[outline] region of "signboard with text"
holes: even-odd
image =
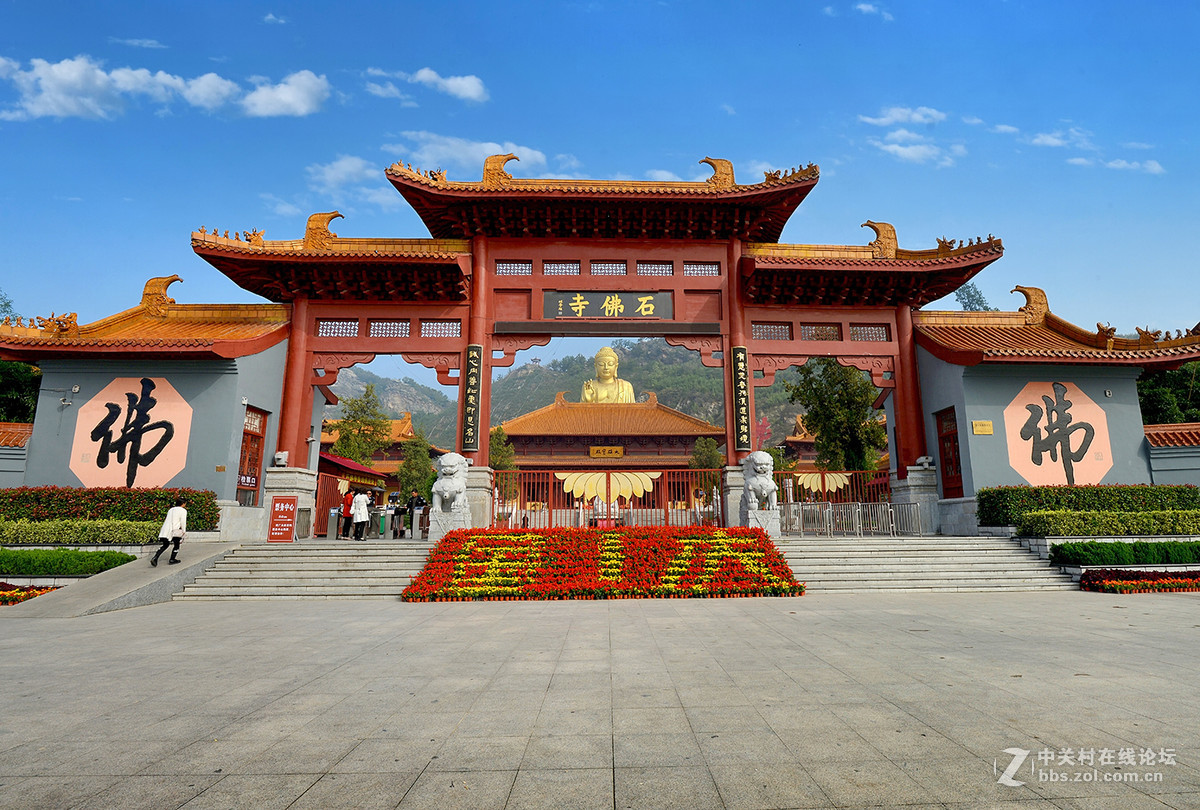
[[[543,299],[543,318],[551,319],[673,319],[672,296],[670,292],[647,293],[607,291],[545,291]]]
[[[295,537],[296,519],[298,496],[272,496],[267,541],[272,542],[293,542]]]

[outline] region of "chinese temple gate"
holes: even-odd
[[[729,161],[705,158],[714,175],[703,183],[515,179],[504,169],[512,154],[488,157],[481,182],[450,181],[445,174],[394,164],[386,175],[428,226],[432,239],[342,239],[328,229],[337,212],[312,216],[303,240],[268,241],[259,232],[231,238],[202,230],[191,238],[195,251],[241,286],[293,309],[278,445],[294,460],[309,457],[313,387],[331,386],[341,369],[387,353],[436,370],[441,384],[457,384],[460,407],[458,449],[480,467],[487,465],[490,383],[493,368],[512,365],[516,352],[562,336],[657,336],[698,352],[702,363],[725,372],[726,446],[733,464],[753,447],[754,387],[772,384],[776,371],[821,355],[870,372],[874,385],[895,396],[894,454],[899,476],[926,450],[912,339],[912,309],[951,292],[1003,253],[998,238],[917,251],[899,249],[891,225],[867,221],[877,238],[866,246],[787,245],[777,242],[785,223],[819,180],[816,165],[766,174],[760,182],[738,185]]]
[[[392,353],[436,371],[440,383],[459,387],[456,449],[475,463],[468,475],[472,512],[486,521],[495,483],[487,465],[492,371],[513,364],[517,353],[560,336],[657,337],[697,352],[701,363],[724,372],[725,507],[740,485],[739,463],[755,445],[755,388],[772,384],[777,371],[822,356],[869,373],[888,421],[892,500],[920,504],[933,531],[974,533],[974,495],[981,487],[1019,484],[1200,483],[1200,453],[1147,438],[1138,403],[1137,377],[1200,358],[1200,326],[1166,333],[1139,329],[1135,340],[1099,323],[1093,332],[1056,317],[1040,288],[1018,287],[1026,303],[1016,312],[929,312],[921,307],[954,291],[1004,253],[999,239],[939,240],[928,250],[901,249],[892,225],[867,220],[874,238],[864,245],[780,244],[783,227],[820,178],[816,165],[765,174],[758,182],[739,184],[729,161],[704,158],[713,175],[700,183],[517,179],[505,170],[512,154],[486,158],[481,180],[468,183],[396,163],[385,175],[427,225],[429,239],[342,238],[329,228],[338,211],[311,215],[302,239],[266,240],[263,233],[199,230],[191,235],[193,251],[242,287],[268,300],[257,304],[178,304],[166,294],[178,275],[150,279],[133,308],[82,326],[73,314],[0,322],[0,359],[38,363],[43,373],[38,412],[19,476],[25,485],[191,487],[213,490],[223,502],[222,534],[254,536],[270,496],[283,492],[300,497],[298,514],[314,512],[322,411],[341,370]],[[664,458],[691,433],[674,427],[637,446]],[[585,437],[616,434],[594,427],[567,433],[581,453]],[[537,417],[559,419],[576,404],[564,402]],[[605,468],[634,464],[631,460],[596,459]]]

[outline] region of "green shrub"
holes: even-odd
[[[161,521],[83,520],[46,520],[40,521],[10,520],[0,522],[0,543],[8,545],[138,545],[156,542]]]
[[[1004,526],[1017,525],[1023,514],[1035,511],[1060,511],[1133,512],[1200,509],[1200,488],[1190,485],[1099,485],[1095,486],[998,487],[981,489],[976,493],[977,517],[980,526]]]
[[[16,550],[0,548],[0,576],[89,576],[135,560],[137,556],[114,551],[82,551],[67,549],[47,549]]]
[[[160,526],[168,510],[179,496],[188,499],[188,531],[215,531],[218,525],[219,515],[215,492],[180,488],[166,489],[81,488],[59,487],[20,487],[0,490],[0,517],[11,520],[24,519],[35,522],[62,519],[138,521],[158,521]]]
[[[1070,511],[1032,511],[1019,517],[1016,526],[1018,535],[1030,537],[1069,536],[1185,535],[1200,535],[1200,510],[1176,511],[1144,511],[1124,512]]]
[[[1134,543],[1089,541],[1055,544],[1050,551],[1050,562],[1061,565],[1148,565],[1177,564],[1188,565],[1200,563],[1200,541],[1134,542]]]

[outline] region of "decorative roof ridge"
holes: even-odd
[[[328,222],[336,212],[314,214],[309,217],[305,238],[288,240],[262,240],[263,231],[243,232],[246,238],[242,240],[236,232],[231,237],[228,230],[221,236],[215,229],[210,232],[204,227],[191,233],[192,248],[216,248],[244,254],[280,254],[337,255],[373,252],[382,255],[413,255],[451,258],[470,251],[470,241],[463,239],[340,237],[328,230]]]
[[[988,326],[1010,328],[1026,325],[1024,314],[1019,312],[995,311],[916,310],[912,313],[914,325],[933,327],[954,326],[966,326],[971,327]]]
[[[956,261],[965,257],[974,258],[975,254],[1003,254],[1003,241],[989,234],[986,240],[982,237],[956,242],[952,239],[937,238],[937,247],[933,249],[913,250],[899,248],[895,228],[890,223],[867,220],[861,226],[871,228],[877,237],[866,246],[836,245],[796,245],[764,243],[748,243],[742,251],[746,255],[763,259],[856,260],[884,260],[928,262],[947,260]]]
[[[576,179],[534,179],[514,178],[503,168],[508,162],[519,159],[514,153],[490,156],[485,159],[483,174],[481,181],[450,181],[443,169],[426,171],[401,162],[393,163],[384,173],[390,178],[438,190],[455,191],[588,191],[592,193],[606,191],[630,193],[661,193],[668,192],[716,194],[734,192],[754,191],[773,187],[815,182],[819,179],[819,167],[811,163],[804,167],[764,172],[764,180],[754,184],[740,185],[736,183],[732,163],[724,159],[707,157],[698,162],[713,167],[713,176],[703,181],[631,181]]]
[[[507,426],[519,420],[531,419],[549,412],[565,410],[580,413],[590,413],[642,411],[653,411],[664,412],[672,416],[690,423],[694,426],[721,431],[722,429],[706,421],[660,403],[655,392],[646,392],[647,397],[645,401],[630,403],[593,403],[571,402],[566,400],[566,391],[556,392],[555,402],[501,422],[501,426],[507,430]]]

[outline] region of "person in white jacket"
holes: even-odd
[[[178,497],[173,507],[169,509],[159,533],[159,538],[161,545],[151,561],[151,566],[157,566],[159,558],[169,545],[173,543],[173,548],[168,564],[179,564],[178,555],[182,539],[186,536],[186,523],[187,519],[186,500]]]
[[[369,518],[369,498],[365,491],[358,490],[353,499],[352,505],[353,527],[354,539],[360,541],[366,540],[364,536]]]

